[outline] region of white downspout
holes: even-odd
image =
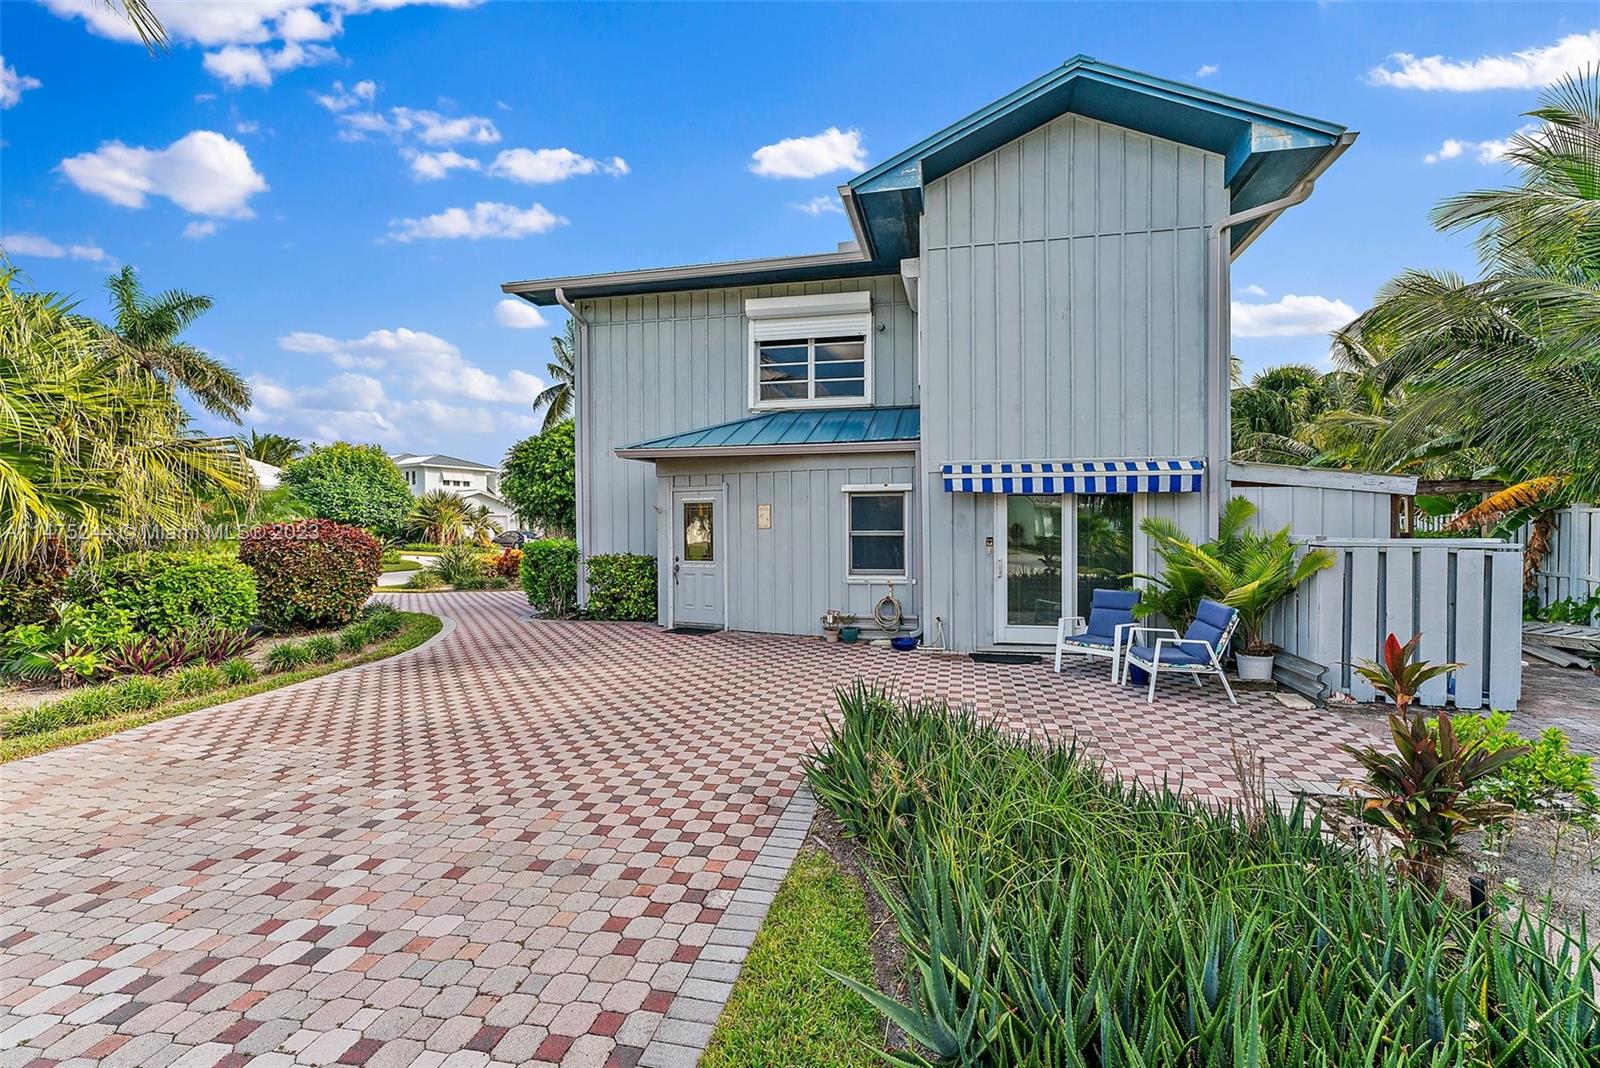
[[[1207,395],[1206,476],[1207,527],[1211,537],[1217,536],[1225,490],[1227,463],[1231,454],[1230,399],[1231,324],[1230,319],[1231,285],[1227,236],[1233,227],[1277,214],[1309,199],[1316,181],[1354,142],[1359,134],[1346,131],[1314,167],[1285,197],[1224,217],[1211,225],[1208,233],[1210,330],[1207,337],[1206,390]]]
[[[587,422],[582,417],[585,395],[581,388],[582,368],[589,349],[589,323],[566,296],[562,287],[556,287],[553,293],[557,302],[578,325],[578,346],[573,355],[573,412],[576,449],[574,483],[576,503],[575,517],[576,529],[574,533],[579,549],[577,584],[579,606],[585,605],[587,601],[586,569],[583,565],[587,544],[587,500],[584,493],[586,479],[585,466],[589,452],[582,434]]]

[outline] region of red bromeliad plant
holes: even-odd
[[[1503,817],[1510,808],[1494,802],[1469,803],[1464,796],[1473,785],[1494,775],[1529,749],[1525,745],[1489,752],[1479,740],[1463,743],[1457,738],[1450,715],[1441,707],[1434,729],[1421,712],[1407,714],[1421,685],[1462,666],[1456,663],[1432,664],[1417,657],[1420,634],[1403,644],[1391,633],[1385,641],[1382,662],[1369,662],[1356,666],[1356,671],[1396,705],[1388,720],[1395,751],[1386,753],[1375,747],[1346,747],[1367,772],[1366,781],[1355,786],[1366,797],[1361,812],[1363,819],[1398,835],[1403,869],[1431,888],[1442,885],[1442,859],[1454,851],[1456,835]]]

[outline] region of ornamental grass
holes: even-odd
[[[1357,856],[1323,833],[1316,813],[1304,807],[1247,814],[1116,780],[1077,747],[1024,737],[941,703],[907,702],[860,684],[839,696],[842,718],[808,760],[807,775],[817,796],[868,851],[908,952],[911,994],[905,1004],[839,975],[912,1038],[915,1049],[886,1055],[899,1065],[1058,1066],[1572,1066],[1600,1065],[1600,1018],[1593,987],[1597,961],[1585,929],[1557,928],[1547,917],[1526,912],[1486,917]]]

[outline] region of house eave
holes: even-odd
[[[1412,497],[1416,493],[1417,481],[1415,477],[1380,473],[1238,461],[1229,461],[1228,466],[1228,481],[1233,485],[1273,486],[1354,490]]]
[[[503,283],[502,292],[519,297],[539,306],[555,306],[558,287],[571,300],[800,281],[816,281],[898,274],[898,263],[877,263],[859,247],[832,252],[527,280]]]
[[[779,455],[824,455],[854,453],[896,453],[913,452],[920,446],[920,439],[900,439],[864,442],[829,442],[789,444],[717,446],[698,448],[643,449],[617,448],[613,453],[620,458],[654,462],[662,460],[690,460],[721,457],[757,457]]]

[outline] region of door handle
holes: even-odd
[[[680,558],[675,555],[673,561],[672,570],[673,580],[675,584],[678,582],[680,567]]]

